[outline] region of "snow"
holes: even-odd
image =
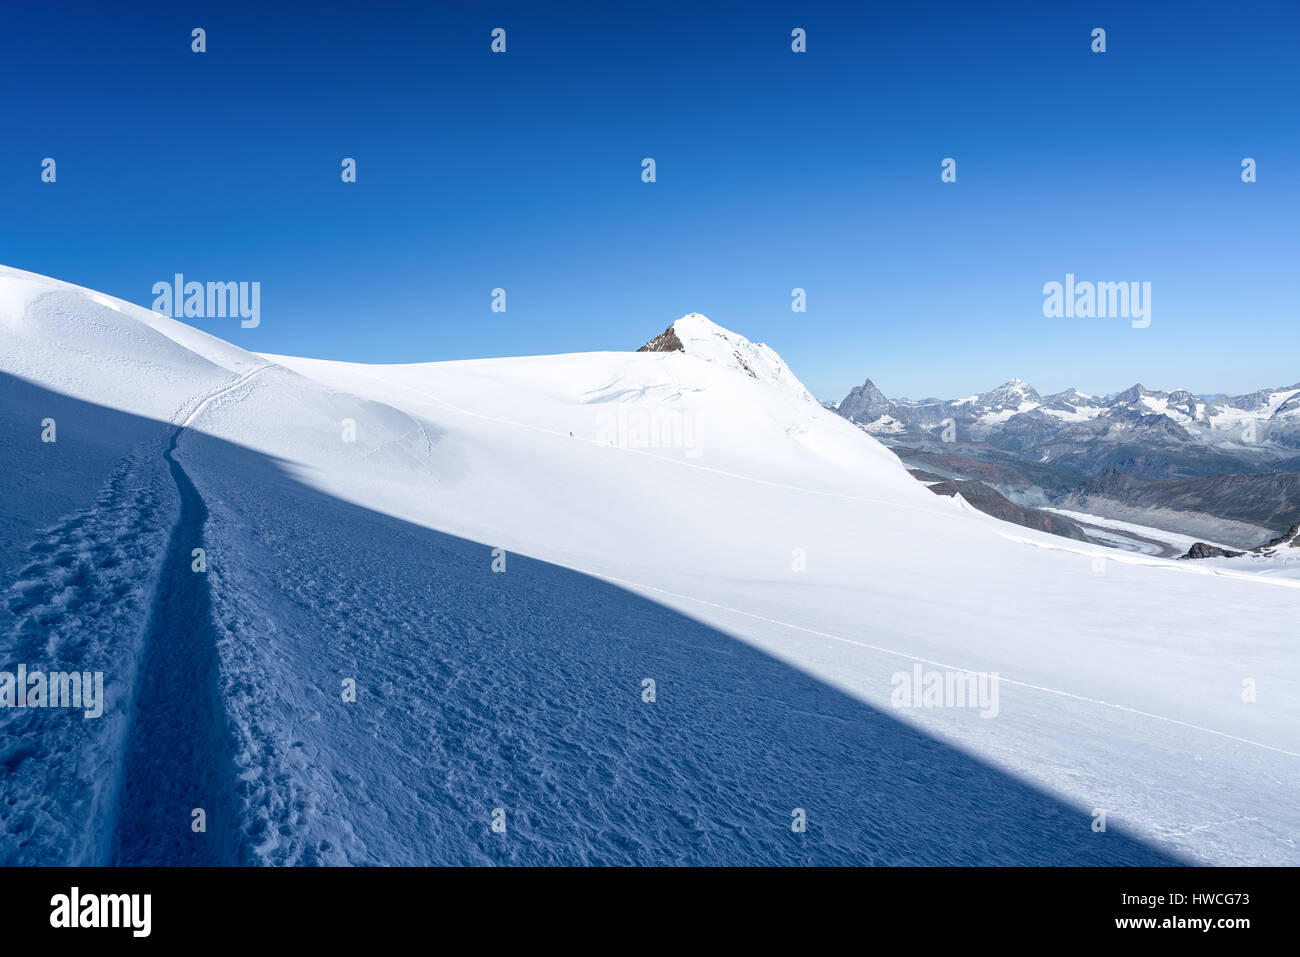
[[[1100,408],[1091,406],[1075,406],[1073,412],[1062,409],[1042,408],[1044,413],[1066,422],[1074,423],[1088,421],[1095,418],[1104,410]]]
[[[1234,573],[1249,573],[1268,578],[1300,580],[1300,549],[1284,548],[1269,556],[1246,554],[1231,558],[1212,558],[1200,560],[1208,567]]]
[[[692,313],[675,321],[672,326],[687,355],[730,369],[741,371],[792,395],[815,403],[815,399],[789,369],[779,355],[766,345],[752,343],[741,335],[722,328],[699,313]]]
[[[52,712],[0,712],[0,771],[10,803],[0,807],[0,860],[55,863],[1155,863],[1172,858],[1220,863],[1298,863],[1300,686],[1296,583],[1126,554],[1006,525],[924,487],[874,438],[813,401],[777,354],[692,314],[674,324],[686,353],[602,353],[382,366],[251,354],[147,310],[15,270],[0,272],[0,426],[14,520],[4,527],[5,659],[103,669],[111,710],[99,724]],[[895,708],[891,676],[918,666],[1000,674],[1001,708],[992,720],[969,708]],[[173,826],[188,834],[190,801],[211,805],[210,839],[150,837]],[[39,446],[40,408],[61,403],[59,443]],[[208,551],[210,569],[198,582],[180,573],[196,540]],[[794,807],[809,810],[808,834],[789,831]],[[1092,809],[1108,809],[1109,832],[1092,833]],[[490,831],[493,808],[506,808],[508,832]],[[1260,682],[1258,701],[1242,703],[1244,678]],[[644,678],[656,679],[658,701],[641,700]],[[141,819],[184,806],[180,821]],[[346,679],[360,689],[355,703],[339,698]]]
[[[907,432],[907,425],[895,417],[886,413],[869,422],[855,422],[858,427],[871,434],[901,434]]]
[[[1276,414],[1281,418],[1286,418],[1296,410],[1281,408],[1300,394],[1300,390],[1291,389],[1270,392],[1262,406],[1254,408],[1243,408],[1229,405],[1224,402],[1215,403],[1215,413],[1205,419],[1212,430],[1233,430],[1243,428],[1247,421],[1251,420],[1261,424]]]
[[[1038,408],[1041,404],[1030,401],[1020,402],[1016,407],[983,413],[978,417],[978,421],[987,425],[1004,423],[1015,415],[1028,412]]]

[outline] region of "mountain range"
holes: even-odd
[[[1255,472],[1295,467],[1300,461],[1300,383],[1238,395],[1195,395],[1184,390],[1156,391],[1137,384],[1119,393],[1099,397],[1070,389],[1044,396],[1023,380],[1013,379],[989,391],[957,399],[889,399],[868,379],[831,408],[868,432],[894,445],[930,446],[981,443],[1027,462],[1059,465],[1083,475],[1097,475],[1113,467],[1137,477],[1167,479],[1216,474],[1232,469]]]
[[[956,399],[890,399],[869,379],[829,407],[893,449],[909,467],[926,470],[938,479],[979,483],[1031,512],[1020,516],[1049,531],[1037,508],[1081,509],[1098,516],[1155,527],[1250,548],[1269,539],[1300,516],[1300,384],[1262,389],[1243,395],[1195,395],[1185,390],[1157,391],[1138,384],[1112,395],[1090,395],[1073,388],[1044,396],[1023,380],[1013,379],[989,391]],[[1016,514],[1001,505],[1002,518]],[[969,498],[991,500],[986,492]]]

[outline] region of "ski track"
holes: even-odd
[[[270,366],[264,364],[200,399],[174,430],[164,457],[180,498],[180,511],[169,539],[150,613],[123,763],[112,846],[114,864],[169,866],[246,863],[247,853],[237,838],[234,760],[222,692],[216,630],[211,616],[212,601],[207,574],[193,571],[193,550],[205,548],[204,531],[209,509],[175,455],[182,437],[209,405],[239,389]],[[192,826],[194,809],[203,810],[205,829],[196,833]]]
[[[149,619],[123,766],[119,805],[115,820],[112,863],[119,865],[205,865],[237,863],[236,853],[224,835],[232,834],[232,765],[220,691],[215,636],[210,617],[211,600],[205,575],[191,571],[190,549],[202,547],[207,508],[174,456],[183,425],[174,434],[165,457],[180,494],[180,514],[170,536]],[[204,833],[191,831],[191,810],[200,807],[207,816]]]
[[[172,428],[134,446],[116,462],[93,503],[60,519],[27,547],[32,559],[9,589],[5,605],[16,621],[3,646],[7,665],[39,662],[47,670],[103,672],[103,717],[91,720],[65,709],[6,709],[0,716],[0,789],[8,796],[0,805],[0,862],[12,864],[196,863],[234,862],[239,856],[234,842],[203,839],[190,830],[190,809],[205,806],[212,836],[214,818],[228,818],[233,789],[223,770],[230,762],[221,749],[224,708],[219,696],[211,625],[205,617],[210,597],[205,576],[190,572],[190,548],[201,547],[205,506],[174,455],[182,435],[204,409],[271,366],[265,364],[204,395],[193,397],[172,415]],[[157,466],[160,458],[167,463],[170,483]]]

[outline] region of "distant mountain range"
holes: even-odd
[[[1139,384],[1111,396],[1092,396],[1073,389],[1044,396],[1022,380],[1013,379],[988,392],[950,400],[888,398],[868,379],[831,408],[869,433],[891,444],[925,448],[980,443],[1027,462],[1056,465],[1090,477],[1115,468],[1131,476],[1165,479],[1222,474],[1236,470],[1252,472],[1295,469],[1300,461],[1300,384],[1256,391],[1245,395],[1197,395],[1181,390],[1167,392],[1151,390]]]
[[[890,399],[869,379],[829,407],[893,449],[908,466],[954,483],[980,483],[992,493],[968,486],[963,497],[991,502],[998,496],[1027,509],[1054,506],[1251,547],[1300,518],[1300,383],[1234,396],[1155,391],[1138,384],[1113,395],[1095,396],[1072,389],[1044,396],[1023,380],[1013,379],[988,392],[955,399]],[[1008,506],[997,505],[998,517],[1073,536],[1073,532],[1051,528],[1045,512],[1015,516]]]

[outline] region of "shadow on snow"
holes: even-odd
[[[273,458],[201,433],[186,432],[174,465],[163,454],[176,427],[84,403],[6,375],[0,378],[0,438],[8,460],[0,490],[18,509],[4,517],[0,547],[0,667],[103,669],[116,694],[101,726],[67,710],[13,711],[0,725],[0,862],[61,864],[76,845],[90,861],[136,864],[250,863],[791,864],[1167,864],[1180,862],[1116,828],[1095,835],[1089,814],[715,629],[599,579],[510,553],[504,575],[491,572],[490,544],[471,542],[358,507],[300,484]],[[133,530],[96,540],[106,506],[130,516],[164,547],[134,609],[103,552],[130,561]],[[140,496],[138,470],[104,491],[113,466],[144,445],[152,449],[154,496]],[[81,755],[88,742],[102,751],[116,781],[91,781]],[[190,573],[190,551],[207,548],[210,574]],[[58,443],[40,444],[40,421],[58,419]],[[207,834],[191,832],[191,808],[207,809]],[[807,811],[806,833],[790,829],[795,807]],[[642,701],[642,679],[655,679],[657,701]],[[341,682],[355,679],[357,701],[342,701]],[[505,834],[490,829],[495,808],[504,808]],[[59,600],[47,579],[58,572]]]

